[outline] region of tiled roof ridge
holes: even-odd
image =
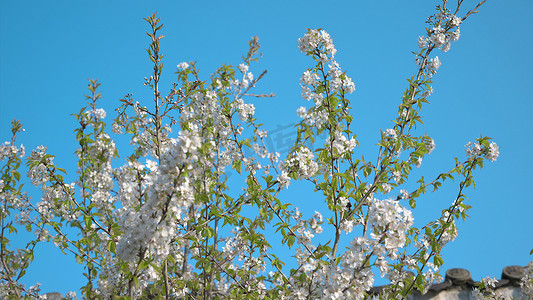
[[[466,289],[471,290],[480,282],[475,282],[472,278],[471,274],[467,269],[461,268],[451,268],[446,271],[445,279],[440,283],[432,284],[426,293],[434,293],[436,294],[442,291],[450,289]],[[496,280],[494,290],[505,287],[520,287],[521,280],[525,275],[526,269],[524,266],[514,265],[503,267],[501,278]],[[388,285],[384,285],[373,287],[369,292],[372,294],[377,295],[381,293]],[[414,276],[416,275],[409,271]],[[419,294],[421,292],[415,291]]]
[[[438,291],[451,287],[456,286],[454,287],[466,286],[470,288],[474,287],[476,283],[472,278],[470,273],[467,269],[459,268],[453,268],[446,271],[446,276],[443,282],[438,284],[434,284],[429,288]],[[525,274],[525,267],[516,265],[511,265],[503,268],[502,272],[501,279],[497,280],[495,284],[495,289],[502,287],[511,285],[519,288],[521,280]]]

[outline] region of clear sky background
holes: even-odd
[[[254,92],[277,94],[274,99],[250,99],[256,106],[256,116],[271,130],[297,122],[296,108],[309,104],[300,97],[299,78],[305,69],[313,66],[313,60],[298,52],[297,41],[308,28],[322,28],[329,32],[338,51],[336,59],[354,80],[357,91],[351,96],[356,130],[361,146],[355,150],[367,158],[375,158],[380,129],[390,128],[409,78],[416,70],[413,53],[417,48],[416,38],[424,33],[425,21],[438,2],[425,0],[409,1],[386,0],[378,1],[159,1],[155,4],[149,1],[0,1],[0,136],[2,141],[9,139],[11,119],[21,119],[26,130],[18,139],[29,151],[39,145],[47,145],[49,153],[56,155],[55,163],[67,169],[73,181],[75,174],[75,118],[71,115],[85,105],[84,98],[89,78],[98,78],[102,85],[102,106],[108,113],[106,120],[111,121],[120,98],[129,92],[142,103],[149,104],[150,92],[142,84],[144,76],[150,76],[151,66],[146,53],[148,24],[142,19],[156,11],[165,25],[161,44],[165,66],[161,89],[166,92],[174,78],[175,64],[184,61],[197,61],[204,80],[222,63],[237,65],[246,51],[249,37],[257,35],[262,45],[263,58],[250,69],[257,75],[265,68],[269,72]],[[533,97],[531,92],[533,63],[533,2],[528,0],[489,1],[461,26],[461,37],[447,53],[435,52],[443,63],[434,79],[434,93],[422,113],[426,126],[421,129],[435,139],[437,147],[415,174],[431,178],[453,166],[453,157],[465,158],[464,145],[483,134],[492,137],[500,147],[500,157],[496,163],[487,163],[484,169],[476,172],[477,190],[468,190],[471,218],[458,224],[460,236],[444,250],[445,269],[460,267],[470,270],[475,281],[487,276],[500,278],[502,268],[508,265],[526,265],[531,259],[529,252],[533,246],[533,197],[531,191],[533,180]],[[43,291],[76,291],[83,284],[82,271],[71,256],[64,256],[51,245],[40,245],[34,262],[23,282],[30,285],[41,281]],[[457,183],[441,192],[421,198],[415,214],[416,225],[435,218],[457,195]],[[293,198],[304,210],[314,211],[313,202],[296,198],[300,193],[296,187],[281,196]],[[475,6],[476,2],[465,0],[464,9]],[[22,244],[23,239],[13,236],[13,240]]]

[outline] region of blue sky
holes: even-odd
[[[146,54],[148,25],[142,19],[156,11],[165,25],[161,47],[166,56],[162,90],[169,90],[177,62],[196,61],[204,80],[222,63],[239,64],[250,37],[257,35],[261,41],[263,57],[252,69],[257,76],[264,68],[269,72],[254,92],[277,94],[274,99],[253,99],[257,116],[270,130],[297,122],[296,109],[307,104],[300,96],[299,78],[305,69],[313,66],[313,61],[298,51],[297,41],[308,28],[322,28],[329,32],[338,51],[335,58],[357,85],[352,98],[355,128],[361,146],[355,150],[366,157],[374,157],[380,129],[390,128],[408,78],[414,74],[416,66],[411,51],[417,50],[416,38],[424,33],[425,19],[431,14],[437,1],[418,0],[414,1],[291,1],[127,1],[2,1],[0,5],[0,138],[7,141],[11,119],[21,119],[27,131],[18,138],[29,150],[41,144],[48,146],[48,152],[57,156],[55,162],[75,176],[75,119],[71,114],[82,108],[89,78],[98,78],[102,85],[103,100],[100,105],[108,111],[107,121],[112,119],[120,98],[130,92],[142,103],[148,103],[150,93],[142,84],[144,77],[150,75],[151,66]],[[502,267],[509,265],[524,265],[531,260],[529,252],[533,246],[533,197],[530,190],[533,182],[533,97],[531,93],[533,62],[532,54],[533,38],[532,1],[489,1],[461,26],[461,37],[447,53],[436,52],[443,64],[434,78],[434,93],[429,99],[431,104],[423,108],[425,127],[421,129],[435,139],[437,147],[416,173],[431,178],[452,167],[454,157],[464,158],[464,144],[482,135],[493,137],[500,147],[500,158],[476,173],[478,189],[467,191],[472,208],[468,221],[459,223],[459,237],[444,250],[445,269],[459,267],[468,268],[476,281],[485,276],[500,278]],[[72,257],[64,256],[51,245],[41,245],[33,266],[29,270],[24,283],[41,282],[43,290],[64,292],[78,289],[82,281],[81,270]],[[420,199],[415,221],[435,218],[457,193],[457,185],[452,185],[443,191]],[[297,197],[298,190],[286,192],[285,197]],[[476,2],[465,0],[464,8],[475,6]]]

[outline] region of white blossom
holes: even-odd
[[[189,68],[189,64],[186,62],[182,62],[178,64],[177,67],[178,69],[183,71],[184,70],[185,70]]]
[[[307,52],[311,52],[318,48],[323,48],[324,52],[329,55],[335,56],[336,50],[328,33],[323,30],[309,30],[303,37],[298,40],[298,46],[301,52],[305,53]]]
[[[418,47],[422,49],[426,48],[427,47],[428,39],[427,37],[419,36],[418,41]]]

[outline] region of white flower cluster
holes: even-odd
[[[191,102],[184,109],[184,113],[181,117],[183,123],[194,124],[199,128],[204,128],[213,127],[213,130],[204,131],[202,139],[213,150],[208,153],[203,165],[214,165],[217,171],[224,172],[225,167],[231,165],[233,161],[237,160],[242,161],[247,170],[255,174],[259,169],[263,169],[266,175],[271,167],[268,163],[263,166],[258,160],[266,158],[272,163],[276,163],[280,153],[269,153],[266,148],[258,143],[254,143],[252,147],[257,157],[244,157],[240,151],[238,145],[232,142],[230,136],[232,136],[234,130],[237,135],[241,135],[244,129],[241,125],[237,125],[237,128],[230,128],[231,121],[226,117],[222,111],[217,94],[213,91],[207,91],[203,93],[197,93],[191,96]],[[242,98],[236,98],[230,105],[238,114],[240,120],[247,123],[254,116],[255,110],[255,106],[249,103],[245,103]],[[259,139],[263,139],[267,137],[267,131],[257,128],[255,132]],[[247,74],[248,64],[242,64],[238,66],[242,72]]]
[[[119,222],[124,233],[117,246],[117,254],[123,260],[132,262],[141,248],[149,248],[154,256],[162,259],[170,253],[169,243],[177,226],[176,221],[183,218],[194,199],[194,195],[188,173],[194,179],[196,174],[201,173],[202,169],[192,167],[198,159],[197,149],[202,145],[197,128],[190,123],[189,130],[182,130],[177,139],[171,139],[170,143],[161,156],[161,165],[157,168],[153,162],[148,162],[147,167],[151,172],[147,174],[143,182],[145,186],[145,191],[139,191],[138,182],[130,181],[132,177],[126,174],[120,177],[120,199],[124,206],[123,213]],[[137,204],[144,200],[137,198],[142,193],[147,195],[146,201],[140,209],[135,208]],[[163,216],[163,211],[168,209],[169,213]],[[139,170],[140,166],[134,166]]]
[[[492,288],[492,289],[496,287],[496,285],[498,282],[498,280],[494,278],[488,277],[486,277],[482,279],[482,283],[487,287]]]
[[[333,91],[338,91],[342,89],[347,93],[353,93],[355,90],[355,85],[352,79],[344,74],[341,69],[339,65],[336,61],[331,61],[329,65],[329,69],[328,73],[330,76],[330,86]]]
[[[355,85],[352,79],[343,73],[339,65],[336,61],[332,60],[328,65],[329,71],[328,69],[329,86],[332,92],[334,92],[342,90],[346,93],[353,93],[355,90]],[[320,106],[323,102],[324,98],[324,95],[315,93],[314,91],[316,87],[319,83],[319,77],[317,73],[312,73],[307,69],[302,76],[300,81],[302,90],[302,97],[306,100],[313,100],[316,106]]]
[[[400,248],[404,246],[406,239],[406,231],[413,225],[414,219],[410,210],[403,207],[396,201],[388,199],[384,200],[373,199],[369,211],[369,218],[368,222],[373,229],[371,236],[376,242],[384,238],[384,245],[387,252],[395,258],[396,253]]]
[[[186,62],[182,62],[178,64],[177,67],[178,69],[183,71],[184,70],[185,70],[189,68],[189,64]]]
[[[433,87],[429,86],[430,87],[426,87],[424,86],[422,90],[423,90],[423,92],[420,96],[420,98],[425,98],[430,96],[433,92]]]
[[[403,189],[401,189],[400,192],[400,198],[403,199],[408,199],[409,197],[409,192],[407,190]]]
[[[374,275],[370,268],[366,265],[369,253],[376,257],[374,264],[378,266],[383,276],[391,271],[387,259],[394,260],[398,258],[397,252],[405,243],[407,230],[413,225],[413,219],[411,211],[400,206],[395,200],[381,200],[373,199],[370,207],[368,224],[372,230],[370,237],[364,236],[354,238],[347,249],[342,255],[339,264],[319,264],[319,260],[314,259],[302,246],[297,249],[296,257],[300,266],[295,276],[289,277],[289,284],[293,285],[291,297],[295,299],[319,298],[324,299],[363,299],[366,291],[372,287],[374,280]],[[307,232],[299,241],[313,252],[316,247],[309,242],[313,236],[311,232]],[[302,285],[295,281],[301,275],[307,275],[311,283]],[[321,220],[321,214],[316,217]]]
[[[300,107],[297,111],[298,116],[303,119],[306,125],[321,128],[328,120],[329,114],[328,105],[323,105],[327,94],[339,92],[342,95],[355,92],[355,85],[352,79],[343,72],[333,56],[336,52],[329,34],[322,30],[308,30],[305,36],[299,39],[299,47],[301,51],[309,55],[313,55],[320,62],[316,69],[308,69],[302,75],[300,81],[302,92],[302,97],[308,101],[312,100],[315,105],[311,108]],[[341,103],[334,104],[340,107]],[[326,91],[322,90],[326,87]]]
[[[67,206],[60,204],[70,201],[74,191],[75,183],[59,185],[46,185],[51,179],[52,174],[50,170],[54,170],[53,161],[53,155],[45,159],[47,147],[39,146],[33,150],[29,160],[32,163],[27,173],[28,178],[31,180],[33,185],[41,187],[42,196],[41,201],[37,203],[36,207],[42,218],[47,222],[56,216],[60,216],[66,219],[75,219],[81,215],[80,210],[74,216]],[[29,216],[27,211],[21,210],[18,220],[18,224],[23,224],[29,220]],[[21,208],[25,206],[21,199],[10,199]]]
[[[293,218],[298,221],[298,242],[302,245],[296,249],[296,257],[300,267],[293,276],[289,277],[289,284],[291,287],[290,299],[362,299],[366,291],[372,286],[374,276],[370,269],[365,266],[366,254],[371,252],[370,243],[366,243],[367,238],[358,238],[354,239],[347,250],[342,256],[339,264],[332,263],[328,264],[312,256],[308,251],[314,252],[317,248],[311,242],[311,238],[313,238],[315,233],[319,233],[323,231],[319,225],[322,221],[322,215],[316,211],[311,221],[303,221],[297,209]],[[305,284],[298,282],[303,277],[310,281]],[[310,228],[304,229],[306,222]],[[278,284],[286,284],[280,281]]]
[[[433,43],[435,47],[440,48],[445,52],[449,51],[451,46],[451,42],[457,41],[460,36],[460,31],[459,26],[462,21],[458,16],[452,14],[447,10],[446,12],[440,11],[435,17],[435,22],[436,26],[432,28],[430,32],[429,37],[424,37],[420,36],[418,39],[418,44],[419,48],[423,49],[428,47],[428,42]],[[443,27],[444,24],[446,28],[451,28],[446,30]],[[456,29],[452,31],[451,29]]]
[[[483,145],[478,142],[469,142],[465,145],[466,149],[465,150],[467,155],[470,160],[474,157],[481,155],[484,149]],[[499,155],[499,149],[498,145],[494,142],[491,142],[489,145],[488,150],[485,155],[489,160],[493,162],[496,161]]]
[[[98,119],[104,119],[106,116],[106,112],[105,110],[101,108],[96,108],[98,109],[89,110],[85,112],[85,113],[89,119],[92,115],[93,116]]]
[[[460,36],[460,31],[459,26],[462,20],[458,17],[450,13],[450,10],[441,11],[433,17],[433,22],[434,26],[429,32],[428,36],[419,36],[417,43],[419,48],[424,49],[430,47],[434,47],[442,49],[445,52],[449,51],[451,47],[451,43],[458,40]],[[430,59],[427,63],[427,67],[430,74],[436,75],[437,69],[442,65],[437,55],[435,58]],[[421,65],[423,60],[419,55],[416,59],[417,64]],[[429,94],[421,97],[423,98],[429,95],[431,91],[425,91]]]
[[[21,158],[25,156],[25,148],[22,144],[20,147],[9,145],[11,144],[7,141],[0,145],[0,161],[1,161],[7,158],[13,158],[17,156]]]
[[[312,86],[317,85],[319,81],[319,77],[317,73],[311,72],[310,70],[306,70],[302,75],[300,81],[300,82],[302,86]]]
[[[213,91],[208,91],[204,93],[196,93],[191,96],[191,101],[189,105],[183,109],[185,113],[182,117],[182,119],[187,120],[194,120],[202,122],[206,122],[209,120],[213,120],[217,124],[224,123],[224,119],[222,115],[220,106],[218,104],[217,94]]]
[[[389,137],[393,139],[394,140],[396,140],[398,136],[396,130],[392,129],[388,128],[390,129],[386,129],[385,134],[386,137]]]
[[[289,277],[289,283],[294,286],[291,296],[295,299],[363,299],[365,292],[372,287],[374,280],[374,275],[370,268],[363,266],[366,259],[366,253],[371,253],[370,245],[367,238],[359,237],[352,240],[350,246],[343,255],[338,265],[334,263],[325,265],[319,264],[319,260],[313,258],[301,248],[297,249],[297,257],[299,264],[303,266],[296,275],[303,273],[312,278],[312,283],[303,285],[293,282],[296,276]],[[314,246],[309,246],[311,250],[315,250]]]
[[[238,68],[243,74],[247,74],[247,73],[249,69],[249,65],[245,64],[246,63],[243,63],[239,64]]]
[[[444,210],[440,218],[426,225],[427,228],[433,225],[437,225],[443,228],[443,224],[447,225],[440,235],[429,237],[423,232],[419,232],[417,241],[415,241],[415,246],[422,250],[423,256],[422,255],[423,260],[428,261],[432,252],[432,242],[438,241],[441,248],[450,242],[454,240],[458,236],[458,232],[457,228],[455,224],[455,217],[450,217],[450,213],[448,210]],[[438,267],[432,263],[428,262],[426,264],[430,269],[424,274],[427,280],[430,281],[436,278],[434,272],[438,271]],[[412,269],[417,264],[413,261],[408,266]],[[456,209],[461,210],[459,205]],[[411,262],[409,259],[408,262]]]
[[[254,117],[255,107],[254,105],[250,103],[246,103],[241,99],[237,99],[235,103],[235,107],[238,111],[240,119],[244,122]]]
[[[37,210],[45,220],[52,220],[53,217],[58,216],[62,216],[68,218],[67,214],[70,214],[69,209],[63,205],[60,205],[60,203],[70,200],[70,194],[69,192],[73,190],[75,184],[69,184],[67,187],[68,191],[63,190],[59,187],[43,185],[41,187],[42,196],[41,200],[37,205]],[[81,216],[81,212],[77,212],[76,217]]]
[[[486,278],[482,278],[480,287],[476,286],[472,289],[472,294],[475,300],[498,300],[509,299],[500,294],[494,290],[498,281],[497,279],[489,277],[484,277]],[[530,299],[525,297],[520,299]]]
[[[308,179],[315,176],[317,173],[319,168],[317,162],[314,161],[314,153],[308,148],[302,145],[296,152],[289,156],[283,164],[282,169],[289,171],[294,171],[298,174],[298,179]]]
[[[240,227],[236,227],[231,231],[231,235],[222,240],[224,243],[222,254],[224,257],[220,266],[221,267],[227,270],[246,272],[247,276],[243,282],[246,288],[255,290],[259,292],[260,297],[263,296],[266,290],[266,286],[258,280],[256,275],[265,272],[266,268],[266,264],[263,255],[255,256],[253,249],[249,247],[249,243],[243,239],[241,229]],[[218,293],[225,294],[229,291],[230,283],[221,277],[221,280],[216,283],[216,289]]]
[[[450,223],[448,227],[443,232],[439,241],[439,243],[443,246],[450,242],[454,241],[457,236],[458,236],[458,232],[457,228],[455,224],[455,218],[451,217],[449,211],[444,211],[444,212],[439,221],[442,223],[444,222],[448,222]],[[459,205],[459,210],[462,209]]]
[[[522,291],[522,295],[524,299],[533,299],[533,261],[530,261],[525,268],[525,274],[521,281],[520,285]]]
[[[296,207],[294,215],[291,217],[298,222],[296,226],[296,237],[299,244],[304,245],[308,247],[313,247],[311,242],[315,235],[323,232],[323,228],[320,226],[323,222],[323,218],[320,212],[315,211],[314,215],[310,220],[306,220],[302,219],[302,215]],[[304,266],[304,269],[312,268],[309,266]]]
[[[498,145],[494,142],[491,142],[489,146],[489,150],[487,156],[488,157],[490,161],[496,161],[499,155],[499,149]]]
[[[37,186],[46,183],[49,179],[49,175],[48,175],[46,166],[42,160],[46,154],[46,147],[41,145],[32,151],[30,159],[38,163],[34,166],[30,168],[27,174],[28,178],[31,180],[33,185]],[[53,157],[49,157],[45,162],[51,164],[53,160]]]
[[[335,56],[336,51],[331,38],[329,34],[325,30],[308,29],[308,31],[303,37],[298,39],[298,46],[300,51],[307,54],[315,52],[315,50],[326,55]],[[325,58],[325,62],[327,60],[326,56],[319,56]]]
[[[236,95],[242,95],[243,91],[246,91],[253,82],[254,76],[252,72],[248,72],[249,68],[248,64],[241,63],[238,67],[238,68],[241,72],[243,75],[241,79],[240,80],[236,79],[231,83],[233,88],[236,93]]]
[[[357,142],[353,136],[349,140],[341,131],[337,130],[338,131],[335,131],[333,136],[328,136],[326,140],[325,145],[327,147],[331,147],[335,150],[336,154],[340,156],[353,151],[357,144]]]
[[[152,118],[148,117],[146,112],[148,108],[140,106],[139,102],[133,103],[133,108],[135,115],[130,125],[137,129],[130,141],[130,145],[148,145],[145,147],[139,147],[139,150],[142,151],[142,155],[150,154],[151,156],[156,157],[156,153],[154,145],[152,141],[152,136],[148,127],[153,122]],[[162,130],[161,133],[166,134],[165,130]],[[114,132],[118,132],[117,128]]]
[[[392,172],[393,177],[392,175],[394,181],[397,183],[401,180],[401,177],[402,173],[398,170],[396,170]]]
[[[119,124],[115,123],[112,123],[112,132],[116,134],[122,134],[123,132],[122,133],[122,128]]]
[[[316,211],[315,212],[310,222],[311,229],[316,233],[318,234],[322,233],[323,230],[320,224],[322,224],[323,220],[322,214],[320,212]]]
[[[341,224],[340,226],[341,230],[345,232],[347,234],[351,233],[356,225],[357,225],[356,220],[350,219],[351,220],[345,219],[344,219]],[[341,200],[344,200],[344,204],[343,201],[339,201],[340,203],[341,209],[343,209],[343,211],[346,207],[346,198],[342,197],[341,196]]]
[[[190,221],[187,212],[194,200],[193,187],[195,181],[202,180],[210,185],[203,177],[204,169],[212,166],[216,158],[216,167],[220,172],[235,159],[241,159],[248,168],[257,166],[252,158],[247,160],[240,155],[237,147],[227,137],[233,132],[228,121],[221,112],[217,96],[214,92],[208,91],[204,93],[198,93],[191,96],[191,102],[184,108],[181,121],[188,130],[181,131],[177,139],[167,139],[162,143],[161,166],[148,160],[145,166],[131,166],[122,170],[119,177],[120,199],[126,208],[121,211],[120,223],[124,231],[117,246],[118,256],[123,260],[132,261],[141,249],[147,249],[152,257],[157,261],[171,254],[179,261],[179,252],[172,252],[170,239],[177,235],[176,228],[187,225]],[[253,113],[253,106],[248,106],[240,101],[235,101],[234,107],[240,110],[241,117],[251,117]],[[214,284],[219,288],[228,290],[229,285],[222,280]],[[197,150],[203,145],[213,149],[202,154]],[[176,290],[175,295],[183,294],[183,290]],[[266,136],[266,132],[258,131],[258,135]],[[215,130],[201,131],[208,126]],[[269,160],[274,158],[268,153]],[[146,282],[155,280],[142,279]],[[263,157],[264,151],[259,151]],[[215,144],[214,137],[218,139]],[[144,113],[139,109],[139,114]]]
[[[288,188],[288,187],[290,184],[291,179],[288,175],[287,171],[283,170],[277,177],[277,181],[279,182],[279,186],[282,188]]]
[[[436,145],[434,139],[429,138],[429,141],[425,143],[426,150],[428,154],[432,153],[433,151],[436,147]]]
[[[305,107],[301,107],[297,110],[297,114],[300,118],[304,119],[305,124],[309,126],[316,126],[314,127],[319,128],[328,121],[328,113],[326,109],[321,109],[319,110],[315,109],[310,112],[309,113]]]
[[[435,58],[431,59],[430,60],[428,65],[428,69],[432,74],[436,74],[436,73],[438,69],[442,64],[439,59],[437,55]]]
[[[440,48],[445,52],[449,51],[451,47],[451,42],[457,41],[459,39],[460,35],[460,30],[457,26],[457,29],[451,32],[445,33],[443,29],[439,26],[434,28],[433,29],[432,33],[429,39],[436,47]]]
[[[422,49],[426,48],[427,47],[428,39],[427,37],[419,36],[417,43],[418,41],[418,47]]]
[[[93,143],[87,145],[85,151],[78,149],[76,153],[79,159],[85,159],[89,161],[97,162],[94,167],[88,170],[84,170],[83,177],[84,183],[92,192],[91,201],[96,207],[103,208],[115,201],[115,198],[111,196],[111,191],[114,187],[113,170],[111,163],[112,158],[116,150],[115,144],[106,133],[98,133]],[[83,183],[79,182],[78,185],[83,188]]]

